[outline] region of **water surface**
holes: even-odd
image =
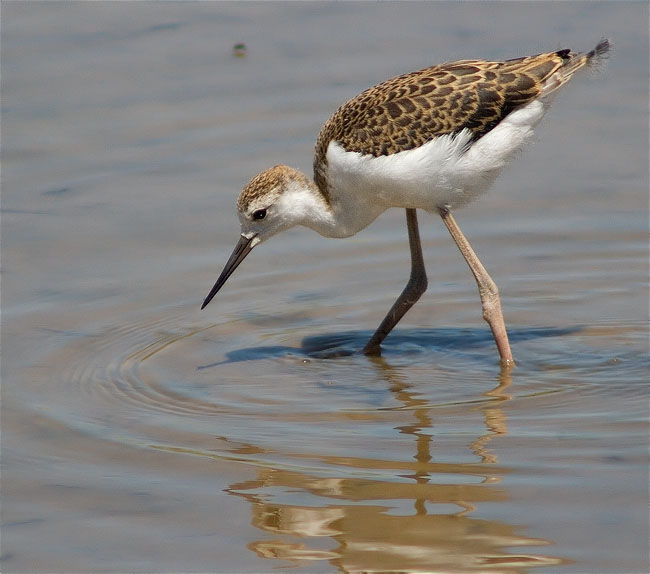
[[[2,572],[369,572],[647,572],[648,260],[647,5],[595,3],[490,4],[9,3],[2,6]],[[580,76],[559,96],[530,149],[504,173],[490,193],[456,217],[500,288],[517,368],[501,372],[472,277],[437,217],[419,216],[430,290],[386,341],[382,358],[369,359],[358,353],[408,279],[408,252],[404,214],[394,209],[354,238],[336,242],[297,228],[255,250],[205,311],[198,310],[238,237],[235,194],[255,172],[281,161],[309,171],[313,142],[321,124],[343,100],[392,75],[446,60],[477,57],[506,58],[562,47],[589,49],[606,34],[616,46],[606,71]],[[246,43],[246,57],[234,57],[233,45]]]

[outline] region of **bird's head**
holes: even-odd
[[[202,309],[209,303],[237,267],[254,247],[278,233],[294,226],[308,222],[315,197],[318,193],[314,185],[302,172],[284,165],[277,165],[256,175],[242,190],[237,201],[237,206],[241,229],[240,238],[217,281],[203,303]]]

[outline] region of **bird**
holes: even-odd
[[[405,208],[411,261],[409,282],[361,352],[370,356],[381,356],[381,343],[428,287],[419,233],[417,209],[439,215],[475,277],[481,301],[482,313],[493,334],[502,366],[515,365],[504,320],[498,289],[451,214],[487,191],[505,165],[526,145],[557,92],[582,67],[597,67],[607,56],[612,45],[604,38],[591,51],[580,53],[565,49],[502,61],[462,60],[440,64],[391,78],[368,89],[340,106],[321,128],[315,144],[312,179],[293,167],[278,164],[254,176],[238,195],[237,210],[241,228],[239,239],[217,280],[200,308],[204,309],[254,247],[280,232],[301,224],[331,239],[349,237],[364,229],[388,208]]]

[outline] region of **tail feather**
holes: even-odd
[[[586,53],[572,53],[566,50],[557,53],[565,59],[564,64],[550,77],[546,81],[542,89],[541,97],[548,96],[554,92],[564,84],[569,81],[575,72],[586,66],[597,69],[603,64],[604,60],[608,57],[611,45],[608,39],[603,39],[597,44],[595,48]]]
[[[608,39],[604,39],[599,42],[595,48],[586,54],[587,60],[587,65],[591,68],[597,70],[602,67],[609,56],[611,45],[610,41]]]
[[[589,60],[607,58],[611,47],[610,41],[607,39],[602,39],[597,45],[594,49],[587,53],[587,57]]]

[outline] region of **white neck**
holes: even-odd
[[[385,208],[358,202],[359,196],[353,193],[335,194],[329,203],[318,188],[312,181],[306,178],[301,182],[295,181],[290,184],[284,192],[278,202],[279,210],[287,216],[289,226],[298,225],[306,226],[327,237],[340,238],[352,236],[371,223]]]

